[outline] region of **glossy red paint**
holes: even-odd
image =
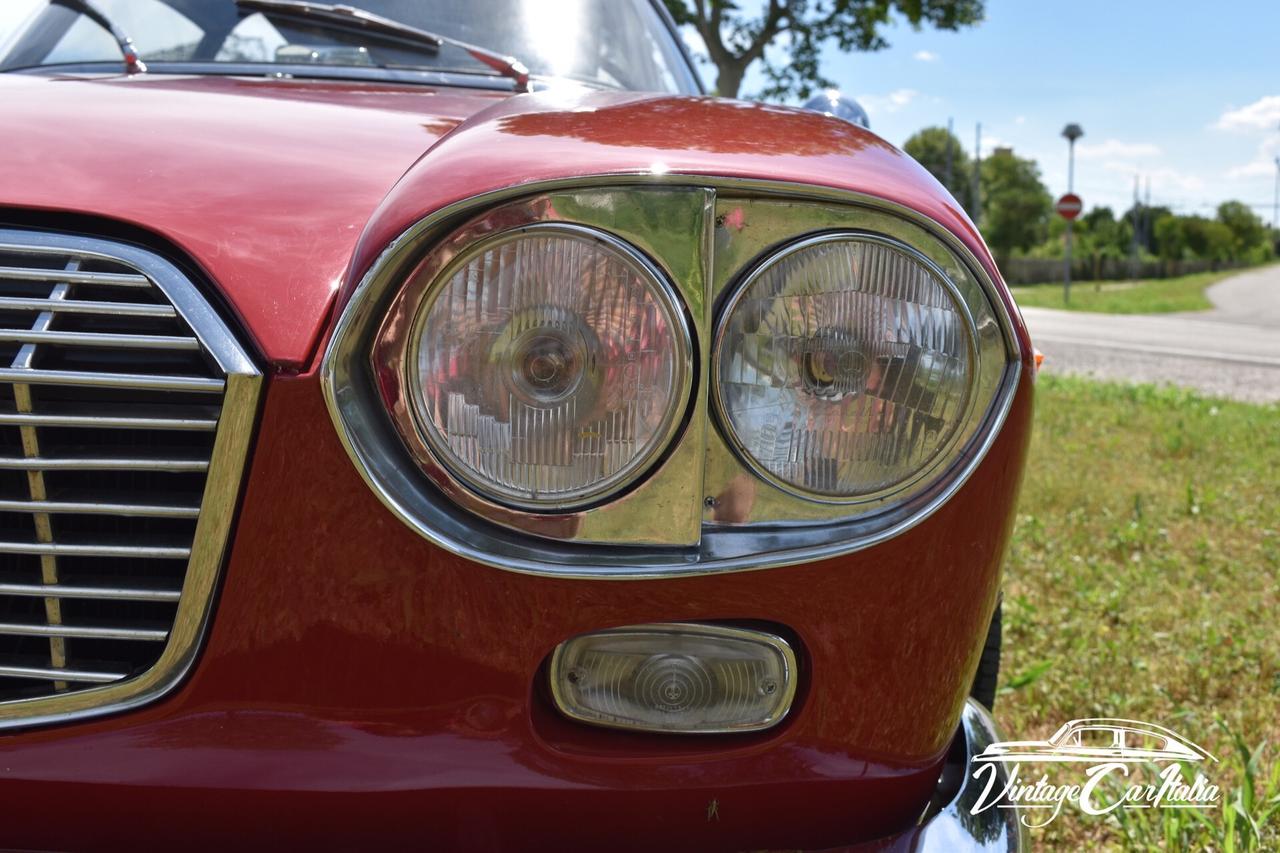
[[[347,82],[149,75],[60,77],[0,74],[0,123],[7,141],[0,163],[0,207],[72,212],[113,218],[156,232],[188,254],[217,283],[269,361],[300,368],[313,356],[317,339],[366,220],[399,177],[430,145],[468,115],[506,96],[482,91]]]
[[[222,848],[251,832],[258,844],[505,849],[521,846],[662,849],[822,848],[881,836],[911,825],[928,797],[972,678],[994,603],[1029,434],[1032,370],[1027,369],[1002,433],[980,467],[952,500],[918,527],[882,545],[835,560],[761,572],[642,582],[559,580],[511,574],[464,561],[427,543],[394,518],[361,481],[335,436],[314,372],[271,379],[231,555],[203,656],[188,682],[160,703],[116,718],[0,736],[0,802],[20,819],[0,826],[0,845],[15,847],[129,847],[144,831],[149,845]],[[0,162],[0,206],[97,214],[148,228],[185,250],[221,289],[269,361],[311,370],[340,281],[348,292],[386,244],[418,219],[451,203],[523,183],[604,175],[684,174],[786,181],[858,191],[912,207],[956,233],[996,275],[978,233],[927,173],[877,137],[835,120],[791,110],[707,99],[601,94],[494,95],[392,86],[205,78],[26,78],[0,75],[4,121],[21,123],[23,141]],[[806,689],[792,715],[778,728],[755,736],[678,739],[597,731],[564,722],[541,695],[541,669],[554,646],[572,634],[614,625],[681,620],[760,620],[785,626],[801,647]],[[1025,330],[1015,319],[1024,364],[1032,357]]]
[[[924,214],[960,238],[997,282],[1002,279],[977,229],[937,180],[906,154],[863,128],[810,111],[715,98],[678,97],[612,92],[544,93],[511,98],[473,116],[437,144],[397,185],[371,220],[352,264],[362,274],[390,241],[425,215],[482,193],[546,181],[605,175],[708,176],[782,182],[852,191],[900,204]],[[1025,359],[1030,357],[1029,339],[1020,322],[1015,321]],[[1000,286],[1007,310],[1018,316],[1012,297]]]
[[[929,794],[974,670],[995,595],[1028,435],[1030,384],[1025,378],[1000,439],[957,497],[918,527],[885,545],[836,560],[775,570],[663,581],[599,582],[536,578],[475,565],[428,545],[385,511],[354,471],[327,420],[317,378],[311,375],[271,382],[234,545],[206,649],[191,679],[159,704],[112,719],[0,737],[0,803],[23,818],[0,829],[4,846],[126,846],[144,830],[149,844],[220,847],[250,832],[257,842],[369,847],[640,849],[705,850],[823,848],[886,834],[911,825]],[[803,645],[808,693],[780,728],[757,735],[685,739],[601,732],[561,721],[538,690],[540,669],[556,643],[578,632],[617,624],[674,619],[760,619],[786,624]]]

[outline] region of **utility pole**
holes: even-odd
[[[981,122],[976,124],[975,139],[974,168],[972,179],[971,214],[975,227],[979,224],[981,216],[981,187],[980,182],[981,152]]]
[[[1151,209],[1151,180],[1149,175],[1145,177],[1145,197],[1142,209],[1143,213],[1142,219],[1143,225],[1143,244],[1149,246],[1153,245],[1154,235],[1154,224],[1152,220]]]
[[[1131,279],[1138,279],[1139,252],[1139,217],[1140,213],[1139,188],[1139,176],[1135,174],[1134,185],[1132,214],[1131,267]]]
[[[1062,136],[1068,140],[1069,146],[1068,181],[1068,195],[1073,195],[1074,169],[1074,146],[1078,138],[1085,134],[1078,124],[1070,123],[1063,129]],[[1073,234],[1073,218],[1068,218],[1066,224],[1065,258],[1064,269],[1064,304],[1068,304],[1070,295]]]
[[[949,117],[947,127],[947,134],[945,158],[944,183],[949,192],[952,186],[953,170],[953,153],[951,143],[953,139],[953,119]]]

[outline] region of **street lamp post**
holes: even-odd
[[[1275,156],[1276,172],[1276,178],[1273,205],[1273,212],[1272,229],[1280,232],[1280,156]]]
[[[1068,195],[1073,194],[1074,172],[1074,147],[1076,140],[1085,134],[1079,124],[1071,123],[1066,126],[1062,132],[1062,136],[1068,140],[1069,146],[1068,181]],[[1073,238],[1073,220],[1068,218],[1066,224],[1065,260],[1064,267],[1064,304],[1069,303],[1071,280],[1072,246]]]

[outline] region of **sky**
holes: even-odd
[[[1231,0],[1215,3],[1168,0],[1080,0],[1065,4],[1040,0],[987,0],[985,22],[958,32],[916,31],[904,24],[885,32],[891,47],[880,52],[844,54],[830,48],[824,55],[823,72],[868,110],[873,131],[899,146],[916,130],[953,120],[956,134],[972,152],[976,123],[981,122],[983,152],[1002,145],[1039,162],[1045,184],[1056,197],[1067,190],[1068,142],[1059,135],[1066,123],[1077,122],[1086,132],[1076,145],[1075,189],[1088,206],[1109,205],[1118,213],[1131,206],[1135,174],[1150,182],[1152,204],[1165,204],[1179,212],[1210,215],[1222,200],[1241,199],[1270,222],[1280,146],[1280,0]],[[760,76],[749,73],[743,92],[761,89]],[[703,78],[714,83],[714,68],[703,66]]]
[[[1135,174],[1150,185],[1151,201],[1182,212],[1210,215],[1221,200],[1241,199],[1270,222],[1280,140],[1280,0],[1229,0],[1212,4],[1171,0],[1077,0],[1068,4],[1039,0],[987,0],[985,22],[958,32],[916,31],[901,22],[885,31],[890,47],[880,52],[845,54],[830,48],[824,56],[824,73],[867,108],[874,131],[898,146],[919,129],[953,120],[956,134],[972,150],[976,123],[982,122],[982,151],[1005,145],[1039,162],[1044,182],[1055,196],[1067,191],[1067,142],[1059,135],[1067,122],[1079,123],[1086,133],[1076,146],[1075,189],[1088,206],[1109,205],[1118,213],[1130,206]],[[43,0],[0,0],[0,40],[32,7]],[[744,93],[762,88],[759,71],[749,72]],[[702,75],[713,84],[715,69],[704,65]]]

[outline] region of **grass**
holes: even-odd
[[[1180,277],[1122,282],[1073,282],[1069,304],[1064,304],[1062,282],[1012,287],[1016,302],[1022,307],[1041,307],[1100,313],[1135,314],[1181,312],[1209,310],[1213,307],[1205,293],[1207,287],[1241,271],[1229,270],[1186,275]]]
[[[1280,477],[1280,408],[1207,399],[1182,390],[1097,383],[1045,374],[1039,380],[1036,428],[1006,575],[1003,686],[996,710],[1009,738],[1045,738],[1067,719],[1098,716],[1145,720],[1172,728],[1221,759],[1204,770],[1223,792],[1224,807],[1204,815],[1181,809],[1126,810],[1118,817],[1091,817],[1071,808],[1045,829],[1032,830],[1034,842],[1052,849],[1280,849]]]

